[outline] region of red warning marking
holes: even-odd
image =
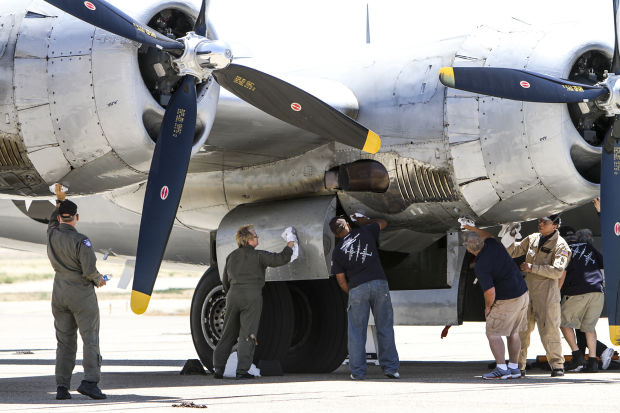
[[[89,1],[85,1],[84,3],[85,7],[92,11],[96,10],[96,6],[91,2]]]
[[[302,108],[301,104],[294,102],[295,103],[291,103],[290,108],[291,106],[291,109],[298,112],[302,110]]]
[[[165,201],[168,196],[169,192],[169,188],[167,186],[163,186],[161,189],[160,194],[161,199]]]
[[[616,222],[614,227],[614,231],[616,236],[620,236],[620,222]]]
[[[521,87],[526,88],[530,88],[530,83],[526,81],[521,81],[520,84]]]

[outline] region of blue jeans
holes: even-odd
[[[365,378],[366,372],[366,353],[365,349],[369,316],[369,311],[371,308],[377,329],[378,349],[378,356],[379,362],[385,374],[398,372],[399,360],[394,340],[393,319],[393,311],[387,280],[372,280],[350,290],[348,300],[348,348],[351,373],[357,378]]]

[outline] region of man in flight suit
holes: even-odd
[[[294,241],[290,241],[280,253],[272,253],[267,251],[255,249],[258,244],[258,237],[252,225],[247,225],[239,228],[236,234],[236,240],[239,248],[231,252],[227,258],[222,278],[224,290],[227,294],[224,325],[221,339],[217,344],[213,354],[214,377],[218,380],[222,378],[229,355],[233,346],[237,342],[238,363],[236,373],[236,379],[250,379],[256,377],[248,372],[253,360],[257,334],[262,310],[262,290],[265,283],[265,272],[267,267],[276,267],[284,265],[290,262],[293,251]]]
[[[559,234],[557,230],[561,223],[560,215],[554,214],[538,220],[538,233],[531,234],[520,242],[515,242],[506,249],[513,258],[525,255],[525,259],[520,268],[525,274],[525,279],[530,295],[530,303],[528,309],[528,323],[527,330],[520,333],[521,343],[521,349],[519,357],[519,367],[523,375],[525,375],[527,352],[530,342],[530,336],[537,322],[540,337],[544,347],[551,370],[551,377],[564,376],[564,359],[562,351],[560,330],[561,316],[559,280],[568,264],[570,256],[570,249],[567,243]]]
[[[100,322],[98,303],[94,288],[106,285],[102,275],[97,271],[95,254],[90,241],[86,236],[77,232],[75,226],[79,219],[76,204],[65,199],[65,193],[61,191],[61,186],[56,184],[57,207],[50,216],[47,233],[47,253],[55,273],[52,296],[52,309],[57,340],[56,363],[55,371],[57,387],[56,399],[62,400],[71,398],[69,391],[71,377],[75,365],[77,346],[77,330],[79,329],[83,342],[83,358],[84,378],[77,391],[94,399],[102,399],[106,398],[97,385],[100,379],[101,357],[99,347],[99,326]]]

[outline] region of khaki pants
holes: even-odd
[[[530,295],[530,301],[527,316],[527,330],[520,332],[521,344],[521,349],[519,357],[519,368],[523,370],[526,366],[527,352],[530,342],[530,336],[534,328],[535,324],[538,324],[538,329],[542,343],[545,349],[547,358],[552,369],[559,369],[564,367],[564,359],[562,351],[560,327],[561,319],[560,293],[558,285],[558,280],[542,277],[534,274],[528,273],[525,279]]]

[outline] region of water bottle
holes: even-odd
[[[111,274],[105,274],[103,275],[103,279],[106,283],[107,282],[114,276]]]

